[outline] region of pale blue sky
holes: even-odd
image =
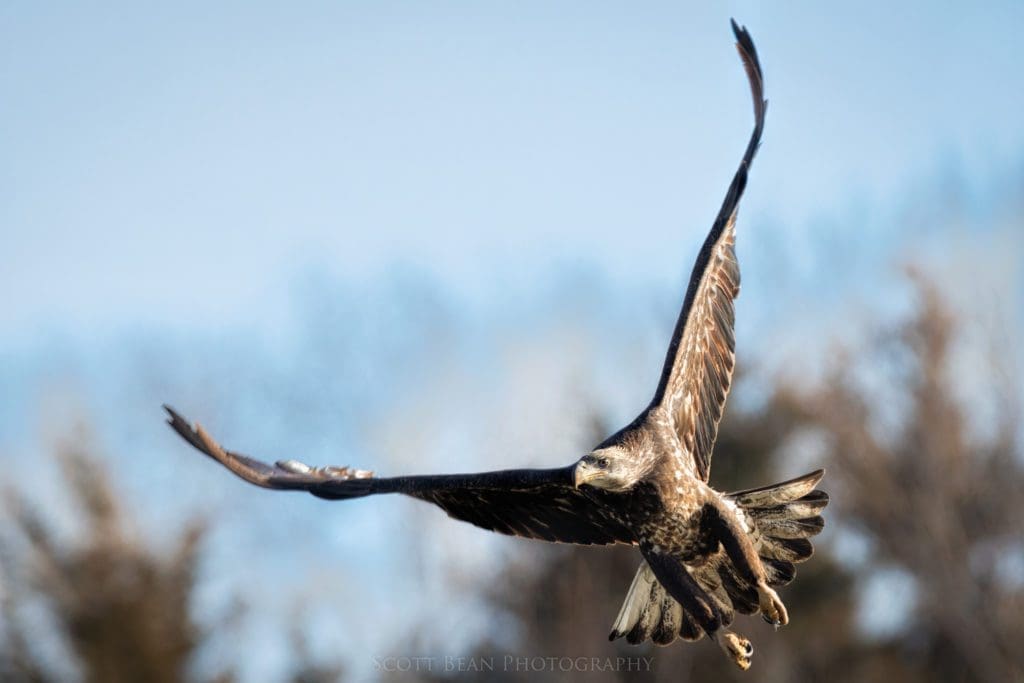
[[[420,271],[464,292],[514,288],[555,267],[583,260],[613,278],[676,288],[722,194],[750,128],[748,94],[727,27],[730,14],[749,26],[763,56],[770,107],[765,143],[743,211],[778,234],[741,233],[741,249],[763,250],[770,239],[799,254],[819,221],[853,202],[897,203],[907,183],[928,175],[938,162],[965,166],[970,177],[1017,158],[1024,144],[1024,85],[1017,42],[1024,6],[1017,2],[828,5],[806,2],[765,9],[760,3],[626,5],[622,3],[168,3],[164,5],[8,2],[0,12],[0,282],[0,344],[60,329],[78,333],[150,322],[188,328],[217,321],[275,320],[281,293],[309,266],[356,283],[397,267]]]

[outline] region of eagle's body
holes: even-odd
[[[622,494],[625,504],[620,507],[626,512],[626,524],[636,530],[638,546],[671,555],[685,562],[698,562],[706,555],[711,544],[701,529],[701,509],[717,498],[718,493],[694,475],[674,430],[660,410],[654,409],[644,414],[632,425],[602,444],[604,448],[618,446],[638,460],[650,462],[650,470],[627,492]]]
[[[774,588],[792,581],[795,564],[811,556],[810,537],[821,531],[827,495],[814,489],[823,474],[821,470],[778,484],[725,495],[708,485],[711,455],[734,367],[734,300],[739,292],[739,270],[734,248],[736,211],[763,130],[765,106],[761,68],[749,34],[732,23],[754,98],[755,126],[741,162],[695,264],[654,397],[637,418],[572,465],[562,468],[507,470],[470,474],[375,477],[369,472],[342,467],[313,467],[291,460],[269,465],[222,448],[198,425],[193,426],[168,407],[172,427],[191,444],[249,482],[268,488],[302,490],[327,499],[345,499],[396,492],[435,504],[455,518],[496,532],[550,541],[583,544],[625,543],[638,547],[643,559],[611,632],[611,638],[624,637],[634,644],[649,638],[664,645],[679,637],[695,641],[707,633],[742,669],[750,666],[751,643],[728,629],[736,611],[747,614],[760,613],[770,623],[786,624],[789,616]]]

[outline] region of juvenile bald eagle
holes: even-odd
[[[810,537],[821,531],[828,495],[815,489],[823,470],[770,486],[733,493],[721,493],[708,486],[711,455],[734,367],[734,300],[739,290],[739,272],[734,248],[736,211],[761,137],[766,107],[760,63],[748,32],[731,23],[753,95],[755,122],[753,132],[717,217],[697,258],[653,400],[633,422],[566,468],[509,470],[471,474],[374,477],[371,472],[343,467],[313,467],[290,459],[270,465],[221,448],[198,424],[193,426],[168,406],[169,424],[188,442],[247,481],[266,488],[305,491],[332,501],[386,493],[400,493],[438,505],[452,517],[501,533],[555,542],[582,544],[629,544],[638,546],[642,560],[610,635],[636,644],[648,639],[664,645],[678,638],[697,640],[707,633],[741,669],[749,668],[753,650],[749,641],[728,629],[736,612],[761,615],[776,626],[788,623],[787,611],[774,588],[794,579],[794,565],[812,555]]]

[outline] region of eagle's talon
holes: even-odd
[[[759,606],[763,619],[768,623],[776,627],[788,624],[788,613],[783,603],[776,592],[766,584],[763,583],[758,586]]]
[[[724,628],[717,632],[716,636],[716,640],[724,652],[743,670],[747,670],[751,665],[751,658],[753,654],[753,646],[749,640]]]

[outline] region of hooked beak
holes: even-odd
[[[586,463],[581,461],[574,467],[574,484],[577,489],[584,484],[600,475],[600,472],[594,469],[589,467]]]

